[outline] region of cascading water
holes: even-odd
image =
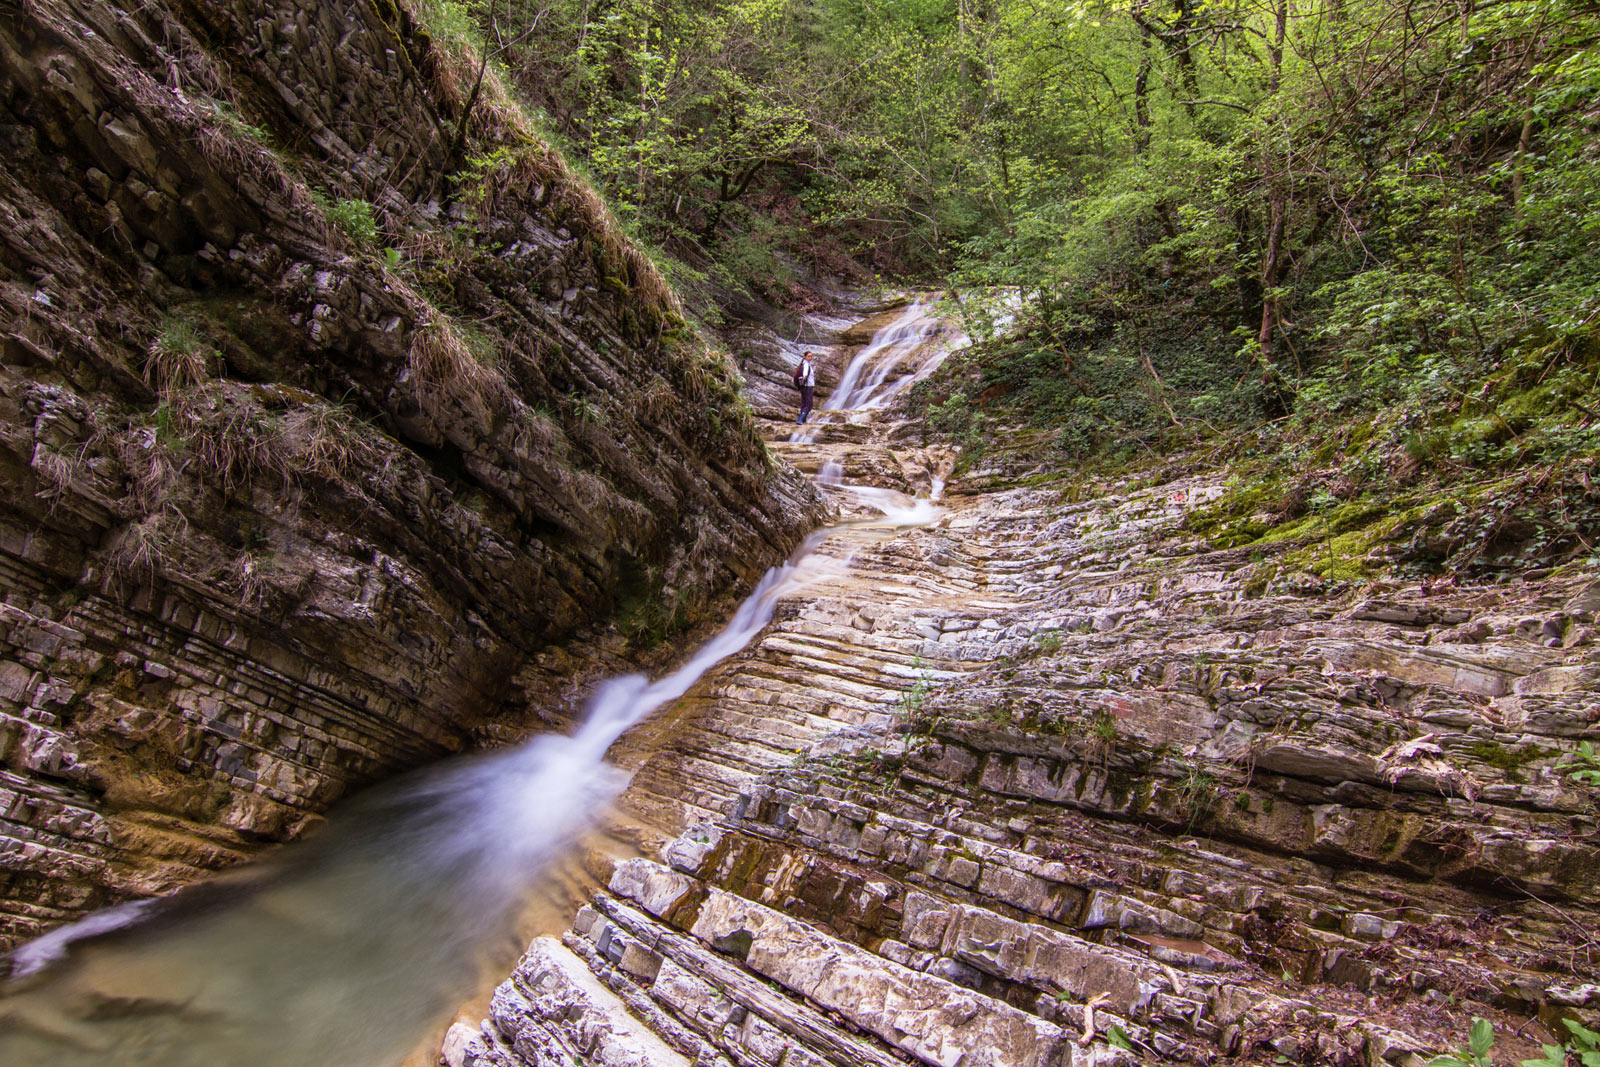
[[[905,388],[934,372],[954,345],[929,345],[929,341],[942,327],[943,321],[934,314],[934,299],[920,296],[891,322],[877,331],[868,345],[853,358],[820,411],[858,411],[882,409]],[[790,442],[805,443],[816,441],[817,429],[808,426],[791,433]]]
[[[901,366],[939,324],[939,320],[930,314],[928,301],[920,298],[911,303],[899,317],[878,331],[871,341],[848,365],[837,386],[823,406],[823,410],[850,410],[874,407],[875,395],[892,372]]]
[[[521,948],[509,942],[514,916],[539,876],[599,817],[626,785],[627,775],[603,762],[606,751],[622,733],[686,691],[714,664],[744,648],[769,622],[779,598],[836,572],[845,564],[813,551],[833,530],[814,533],[786,564],[769,571],[724,630],[672,675],[652,683],[640,674],[612,679],[596,689],[581,727],[572,736],[541,736],[511,750],[455,760],[370,790],[340,809],[321,832],[267,860],[165,898],[108,909],[25,945],[13,955],[14,978],[0,994],[0,1063],[148,1067],[393,1066],[446,1019],[495,959]],[[855,359],[827,407],[880,407],[901,388],[930,371],[950,348],[923,344],[938,325],[921,301],[909,308]],[[931,522],[943,513],[932,500],[843,482],[844,466],[832,460],[819,472],[818,483],[853,497],[883,517],[846,524],[888,532]],[[890,378],[920,348],[909,374]]]
[[[156,1064],[162,1067],[397,1063],[462,1000],[496,947],[505,942],[528,887],[615,798],[627,777],[604,763],[604,753],[625,730],[684,693],[714,664],[743,648],[769,621],[779,598],[837,569],[836,562],[812,553],[826,532],[814,534],[787,564],[769,571],[726,628],[678,671],[652,684],[642,674],[611,679],[595,691],[583,724],[572,736],[540,736],[513,750],[456,760],[371,790],[340,810],[321,833],[272,859],[159,900],[110,909],[23,946],[14,956],[17,979],[0,1002],[0,1064]]]

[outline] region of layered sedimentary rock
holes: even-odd
[[[1462,1046],[1474,1014],[1493,1020],[1502,1057],[1532,1056],[1560,1017],[1600,1016],[1600,850],[1593,788],[1569,777],[1575,746],[1600,731],[1600,582],[1583,566],[1482,587],[1403,580],[1338,585],[1279,565],[1290,544],[1220,552],[1190,531],[1225,490],[1225,471],[1135,481],[1057,477],[1035,486],[974,474],[938,523],[889,537],[844,530],[822,550],[852,562],[848,573],[781,608],[769,633],[679,706],[673,732],[639,768],[625,804],[675,837],[653,858],[623,862],[559,943],[547,939],[523,960],[471,1041],[457,1031],[452,1064],[811,1064],[1045,1065],[1139,1060],[1420,1065],[1434,1051]],[[934,461],[846,413],[823,421],[818,445],[786,446],[803,467],[839,460],[845,480],[924,490]],[[619,1037],[622,1018],[647,1027],[670,1052]],[[602,987],[573,991],[579,966]]]
[[[602,206],[535,137],[492,75],[474,92],[475,59],[462,44],[430,36],[407,5],[365,0],[114,3],[40,0],[0,8],[0,489],[0,858],[0,945],[112,900],[162,890],[296,832],[345,789],[460,748],[486,716],[520,714],[527,690],[545,691],[580,664],[551,650],[567,636],[612,618],[642,642],[688,624],[782,556],[815,520],[816,495],[769,458],[735,393],[733,368],[694,338],[650,263],[618,235]]]

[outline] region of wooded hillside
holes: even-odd
[[[967,444],[969,463],[987,441],[985,418],[1032,421],[1063,458],[1129,458],[1222,437],[1326,476],[1271,486],[1273,511],[1295,516],[1312,500],[1328,509],[1398,483],[1526,474],[1539,483],[1486,489],[1496,499],[1548,497],[1551,484],[1577,486],[1581,505],[1539,534],[1539,558],[1588,550],[1587,460],[1597,452],[1600,153],[1597,149],[1600,8],[1580,0],[992,0],[477,0],[445,8],[481,27],[510,76],[540,106],[639,236],[659,248],[677,287],[713,319],[713,294],[746,288],[779,303],[806,303],[816,275],[954,284],[980,341],[987,316],[979,294],[1018,290],[1028,301],[1020,336],[979,346],[913,394],[935,428]]]

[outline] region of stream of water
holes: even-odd
[[[344,804],[321,832],[265,860],[164,898],[106,909],[21,947],[13,956],[14,978],[0,994],[0,1065],[225,1067],[393,1065],[404,1059],[430,1031],[435,1033],[491,967],[505,967],[514,917],[538,877],[603,813],[627,783],[627,775],[605,763],[605,752],[625,731],[689,690],[713,665],[743,649],[768,624],[779,599],[838,572],[844,564],[814,550],[834,529],[810,536],[789,561],[769,572],[721,632],[673,674],[653,682],[639,674],[610,679],[597,689],[575,734],[539,736],[514,749],[453,760],[374,788]],[[937,325],[917,303],[868,346],[884,363],[858,358],[851,366],[851,387],[834,395],[869,405],[884,395],[884,381]],[[929,499],[842,482],[842,467],[830,463],[819,478],[883,515],[849,524],[891,531],[931,522],[943,512]]]
[[[0,1002],[0,1064],[114,1064],[171,1067],[398,1063],[481,976],[488,955],[505,936],[531,882],[602,812],[626,784],[626,775],[604,763],[604,753],[624,731],[685,692],[714,664],[744,648],[769,622],[778,599],[838,569],[835,561],[812,555],[825,531],[812,535],[789,562],[770,571],[724,629],[678,670],[655,683],[637,674],[605,681],[591,698],[583,724],[572,736],[540,736],[512,750],[454,760],[370,790],[343,806],[321,832],[275,857],[165,898],[109,909],[25,945],[13,957],[21,976]]]

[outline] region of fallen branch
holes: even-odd
[[[1141,339],[1138,343],[1138,351],[1146,369],[1156,383],[1157,391],[1157,397],[1165,408],[1174,426],[1182,427],[1183,423],[1176,415],[1165,396],[1165,384],[1155,370],[1145,350]]]

